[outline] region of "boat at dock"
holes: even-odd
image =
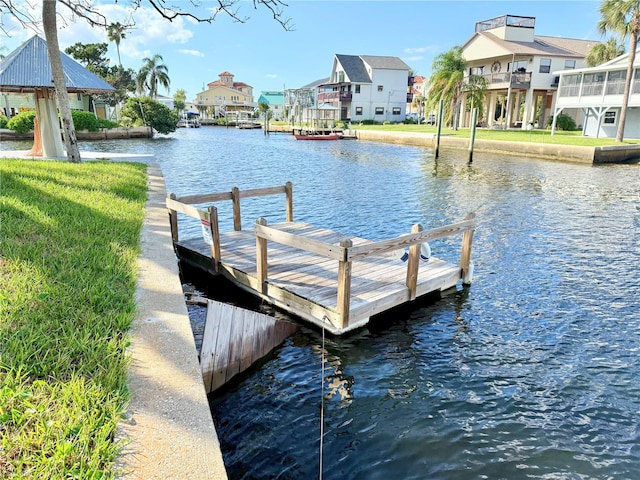
[[[299,129],[294,131],[294,135],[297,140],[338,140],[342,138],[342,132],[340,131],[329,130],[315,129]]]
[[[471,248],[475,223],[475,214],[469,214],[462,222],[424,231],[418,223],[412,227],[411,232],[391,239],[374,241],[293,220],[292,184],[282,186],[240,191],[237,187],[229,192],[182,196],[170,195],[165,202],[169,211],[174,248],[180,260],[209,274],[221,274],[246,291],[277,307],[289,312],[334,334],[340,334],[365,326],[373,316],[425,295],[454,288],[460,282],[470,284],[472,280]],[[270,224],[260,217],[250,229],[242,229],[240,198],[267,196],[285,194],[285,222]],[[420,259],[421,246],[425,242],[458,234],[463,237],[459,264],[433,257]],[[178,213],[197,219],[202,227],[202,238],[178,238]],[[211,204],[231,200],[234,230],[220,233],[217,207]]]

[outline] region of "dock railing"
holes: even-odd
[[[169,213],[172,238],[174,244],[179,241],[178,220],[178,212],[199,220],[204,232],[208,232],[205,239],[210,245],[215,270],[218,271],[220,259],[220,240],[218,214],[217,207],[210,205],[203,209],[192,206],[196,204],[200,205],[230,200],[232,202],[234,231],[242,231],[241,199],[245,198],[266,196],[278,194],[284,194],[286,199],[285,207],[286,221],[293,222],[293,190],[291,182],[287,182],[284,186],[271,187],[255,189],[241,190],[236,186],[229,192],[191,195],[177,197],[174,193],[170,193],[166,199],[166,203]]]
[[[258,289],[266,295],[268,278],[267,249],[267,241],[271,241],[303,250],[338,261],[337,313],[340,319],[342,328],[349,326],[352,263],[372,255],[378,255],[409,247],[406,280],[410,301],[416,298],[421,243],[437,239],[462,234],[462,241],[460,263],[460,277],[465,285],[472,282],[470,263],[473,235],[476,226],[474,213],[469,213],[462,222],[424,231],[420,224],[414,224],[411,233],[385,240],[356,245],[349,239],[341,241],[338,246],[280,230],[269,226],[264,218],[259,218],[254,227],[256,238],[256,260]]]

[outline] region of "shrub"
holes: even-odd
[[[107,129],[116,128],[119,126],[118,122],[113,121],[108,119],[100,118],[98,118],[99,128],[103,129]]]
[[[371,119],[365,119],[360,122],[361,125],[376,125],[377,123],[375,120]]]
[[[556,123],[556,128],[560,130],[567,131],[573,131],[577,130],[577,126],[573,118],[566,114],[562,113],[557,116]],[[553,117],[548,118],[548,126],[551,126],[553,122]]]
[[[133,97],[128,99],[126,104],[121,111],[121,117],[125,125],[129,125],[138,126],[143,125],[150,126],[159,133],[163,134],[167,134],[176,130],[179,118],[176,112],[171,110],[165,105],[149,97]]]
[[[90,132],[98,131],[100,127],[99,122],[94,113],[91,112],[76,110],[71,111],[75,129],[79,131],[83,130],[92,131]]]
[[[7,124],[8,120],[5,115],[0,114],[0,128],[5,129],[7,128]]]
[[[36,115],[35,109],[30,111],[25,111],[18,114],[10,119],[7,124],[7,128],[11,129],[20,134],[23,134],[28,132],[34,130],[34,119]]]

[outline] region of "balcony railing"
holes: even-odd
[[[352,102],[352,92],[333,91],[331,92],[320,92],[318,95],[318,103],[329,103],[348,102]]]
[[[487,81],[489,87],[499,87],[501,86],[508,87],[510,82],[511,87],[526,89],[530,87],[531,79],[531,72],[503,72],[499,73],[492,73],[483,75]]]

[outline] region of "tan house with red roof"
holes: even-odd
[[[226,71],[219,74],[219,79],[208,84],[206,90],[196,94],[195,105],[203,118],[233,117],[233,119],[246,118],[253,114],[257,105],[254,101],[253,94],[253,88],[249,85],[243,82],[236,82],[232,73]]]
[[[560,70],[568,70],[585,66],[584,59],[588,52],[599,41],[574,39],[535,35],[535,17],[505,15],[476,23],[475,32],[463,46],[463,56],[467,62],[467,75],[474,74],[484,76],[488,82],[485,106],[481,122],[487,126],[497,128],[526,128],[530,125],[543,128],[552,116],[558,87],[559,78],[554,72]],[[582,112],[576,109],[567,113],[576,119],[577,123],[582,122]],[[469,126],[470,112],[463,111],[460,125]]]

